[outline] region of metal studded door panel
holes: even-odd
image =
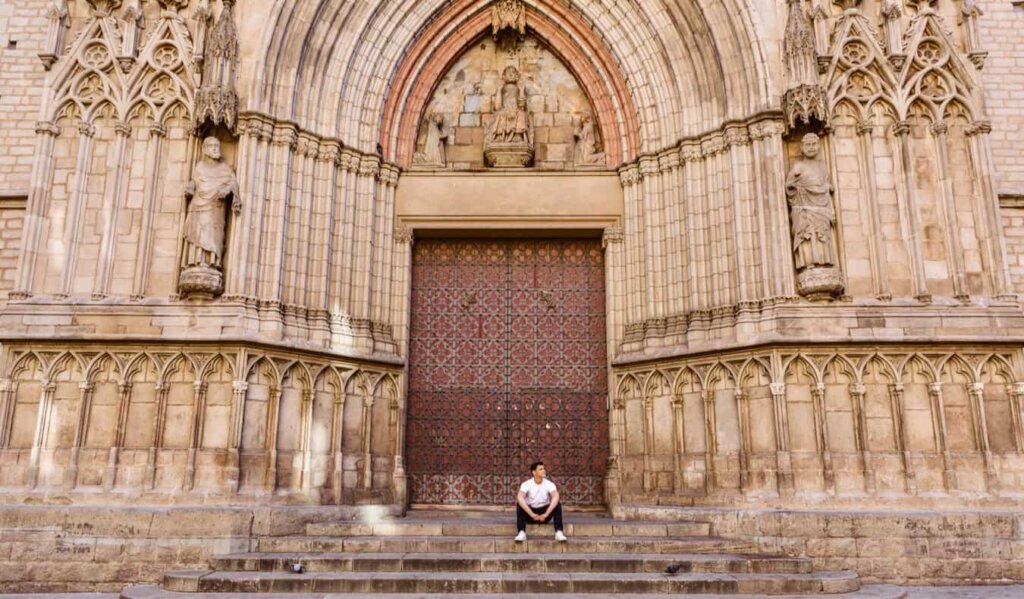
[[[505,504],[513,502],[519,482],[525,478],[530,461],[544,459],[551,479],[558,484],[565,500],[577,505],[602,503],[602,483],[608,453],[607,386],[603,253],[597,240],[450,240],[418,240],[414,251],[410,365],[406,453],[412,503]]]

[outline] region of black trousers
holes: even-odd
[[[547,523],[553,520],[555,531],[563,531],[562,507],[560,502],[542,523]],[[524,532],[527,524],[536,522],[517,502],[516,506],[517,518],[517,527],[518,531]],[[531,511],[535,514],[541,515],[546,512],[550,504],[535,508],[531,507]]]

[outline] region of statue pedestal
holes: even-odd
[[[484,154],[486,162],[489,166],[497,168],[525,168],[532,164],[534,156],[534,149],[530,144],[521,142],[507,142],[505,143],[494,143],[486,144]]]
[[[844,288],[843,280],[839,269],[832,267],[816,267],[803,270],[797,276],[797,290],[798,294],[812,301],[834,299],[842,295]]]
[[[191,266],[184,269],[181,274],[179,284],[180,294],[185,297],[200,299],[212,299],[223,293],[223,276],[220,270],[206,266]]]

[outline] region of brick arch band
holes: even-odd
[[[568,68],[577,79],[594,110],[594,120],[600,132],[609,167],[613,168],[636,159],[640,147],[638,114],[626,81],[614,57],[590,26],[565,6],[551,0],[536,2],[542,10],[527,6],[527,25]],[[404,167],[411,162],[421,121],[435,89],[450,67],[467,49],[490,31],[491,19],[489,9],[474,0],[457,0],[426,27],[406,53],[396,72],[383,111],[380,141],[385,159]]]

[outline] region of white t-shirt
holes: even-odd
[[[544,478],[540,484],[535,483],[533,477],[522,483],[519,491],[526,494],[526,503],[532,508],[537,508],[551,504],[551,494],[557,491],[555,484]]]

